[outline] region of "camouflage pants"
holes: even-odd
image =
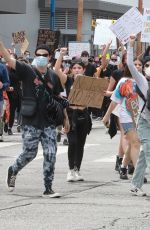
[[[43,164],[44,184],[46,188],[51,186],[54,177],[54,173],[56,158],[57,145],[56,138],[56,131],[55,127],[51,126],[46,128],[43,129],[45,130],[38,129],[31,126],[26,125],[23,129],[22,140],[23,138],[23,151],[12,166],[15,175],[16,174],[25,166],[36,157],[38,150],[38,145],[40,141],[43,149],[43,153],[44,159]]]

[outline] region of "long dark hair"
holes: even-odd
[[[83,63],[81,58],[76,59],[72,60],[70,67],[71,70],[75,64],[77,64],[83,67],[83,70],[85,68],[85,64]]]
[[[132,78],[132,75],[127,65],[126,65],[124,69],[124,77],[131,78]]]

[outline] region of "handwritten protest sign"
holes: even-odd
[[[103,98],[104,90],[106,90],[108,86],[108,80],[106,79],[90,77],[84,76],[79,74],[75,80],[69,95],[69,100],[70,104],[74,104],[79,105],[93,107],[97,108],[101,108],[102,102],[103,102]]]
[[[25,54],[24,53],[27,49],[29,45],[29,43],[26,37],[25,38],[25,39],[23,43],[21,43],[21,48],[20,46],[21,54]]]
[[[60,31],[52,31],[48,29],[39,29],[38,34],[37,46],[42,45],[40,44],[45,44],[49,46],[52,52],[54,52],[54,50],[58,48],[59,41],[60,35]]]
[[[148,42],[149,44],[150,40],[150,7],[149,9],[147,8],[144,9],[143,20],[143,26],[141,36],[141,42]]]
[[[96,24],[94,36],[94,44],[97,45],[101,46],[105,44],[110,41],[111,38],[112,42],[112,43],[110,48],[115,49],[116,49],[116,37],[112,31],[111,31],[109,27],[113,24],[114,20],[102,19],[97,19],[96,22]]]
[[[135,34],[136,35],[140,32],[142,31],[143,22],[143,18],[141,13],[140,13],[136,7],[133,7],[128,11],[121,17],[112,25],[111,24],[110,28],[117,37],[121,42],[123,45],[127,43],[131,34]]]
[[[23,43],[25,39],[25,31],[22,31],[18,32],[12,33],[13,42],[16,44]]]
[[[90,55],[90,43],[88,42],[69,42],[68,48],[69,52],[69,56],[71,57],[80,56],[83,50],[84,51],[86,50]]]

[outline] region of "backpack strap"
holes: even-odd
[[[136,86],[136,90],[137,94],[141,97],[144,102],[143,109],[142,107],[141,113],[142,113],[146,105],[147,100],[146,99],[144,95],[141,91],[137,85]]]

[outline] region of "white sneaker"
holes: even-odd
[[[76,181],[75,172],[74,170],[70,170],[67,175],[67,180],[68,182],[72,182]]]
[[[84,178],[83,178],[78,170],[76,170],[75,173],[76,181],[84,181]]]
[[[139,197],[147,196],[147,194],[142,191],[144,190],[137,188],[132,188],[130,191],[133,196],[141,196]]]

